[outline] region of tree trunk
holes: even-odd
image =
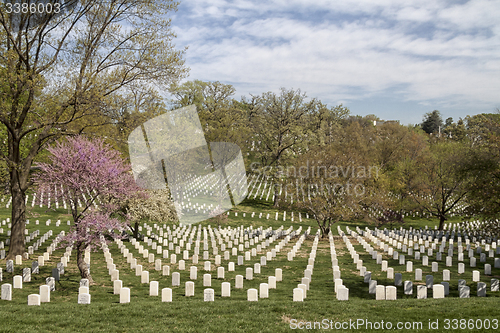
[[[273,205],[275,208],[279,207],[279,196],[278,198],[279,193],[278,188],[278,184],[276,184],[278,183],[274,184],[274,198]]]
[[[25,251],[25,224],[26,218],[25,214],[26,210],[25,197],[25,190],[22,189],[20,185],[18,170],[11,170],[11,184],[10,189],[12,197],[11,228],[10,245],[7,259],[14,259],[16,255],[23,255]]]
[[[323,238],[327,237],[328,233],[329,235],[330,230],[329,226],[328,228],[321,228],[321,234],[322,232],[321,238]]]
[[[321,231],[321,238],[324,238],[329,234],[331,226],[331,222],[322,221],[324,222],[322,223],[319,222],[321,221],[317,221]]]
[[[440,217],[439,230],[443,230],[444,222],[446,221],[446,217],[442,215]]]
[[[84,242],[77,242],[77,265],[80,271],[80,275],[82,279],[88,279],[89,283],[93,283],[93,281],[92,277],[84,260],[85,246]]]
[[[137,222],[136,221],[134,226],[133,233],[133,237],[136,239],[138,239],[138,231],[139,223]]]

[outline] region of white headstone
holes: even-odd
[[[247,300],[250,301],[258,301],[258,290],[252,288],[247,290]]]
[[[375,290],[376,300],[385,300],[386,293],[385,288],[385,286],[381,285],[377,285]]]
[[[304,299],[303,294],[303,290],[300,288],[294,288],[293,291],[293,301],[296,302],[303,302]]]
[[[113,281],[113,294],[118,295],[120,294],[120,290],[122,289],[123,285],[122,281],[120,280],[117,280]]]
[[[387,279],[394,279],[394,269],[392,267],[388,267],[387,270]]]
[[[231,287],[231,286],[229,282],[223,282],[221,285],[221,296],[224,297],[230,297],[231,291],[230,293]]]
[[[276,280],[277,282],[281,282],[282,280],[282,269],[280,268],[276,268],[275,271]],[[256,271],[255,273],[257,273]],[[259,272],[260,274],[260,271]]]
[[[337,300],[343,301],[347,301],[349,298],[349,290],[348,288],[344,286],[340,286],[337,291],[337,296],[336,294]]]
[[[259,289],[259,298],[269,298],[269,287],[267,283],[261,283]]]
[[[211,274],[207,274],[209,273],[203,275],[203,286],[206,287],[211,287]]]
[[[180,274],[179,272],[176,272],[172,273],[172,286],[180,286]]]
[[[445,294],[444,285],[440,284],[437,284],[433,286],[433,298],[435,299],[444,298],[445,296]]]
[[[450,270],[446,269],[444,269],[443,272],[443,281],[450,281]]]
[[[243,276],[241,275],[236,275],[235,280],[235,288],[238,289],[242,289],[243,287]]]
[[[149,295],[152,296],[159,296],[159,282],[157,281],[152,281],[148,284],[150,285],[150,290]]]
[[[172,302],[172,289],[170,288],[163,288],[162,291],[162,302]]]
[[[149,272],[147,271],[143,271],[141,275],[141,283],[146,284],[150,283],[149,282]]]
[[[268,279],[268,288],[271,289],[276,289],[276,280],[277,280],[275,276],[269,276]]]
[[[191,266],[190,269],[190,280],[197,280],[197,267],[195,266]]]
[[[122,288],[120,291],[120,303],[130,303],[130,289],[128,288]]]
[[[303,299],[305,299],[307,295],[307,286],[304,284],[300,284],[299,283],[298,288],[302,289],[303,293]]]
[[[33,305],[36,306],[40,306],[41,304],[41,299],[40,295],[36,294],[31,294],[29,295],[28,296],[28,304],[29,306]]]
[[[427,287],[423,285],[417,285],[417,299],[426,299],[427,297]]]
[[[215,294],[214,289],[208,288],[206,289],[204,289],[204,301],[207,302],[213,302],[215,297]]]
[[[190,281],[187,281],[185,284],[185,296],[187,297],[194,296],[195,285],[194,282]]]
[[[249,267],[247,268],[246,269],[246,279],[249,280],[253,280],[253,268]]]
[[[23,287],[23,277],[19,275],[15,275],[13,279],[13,288],[16,289],[22,289]]]
[[[12,299],[12,285],[7,283],[6,284],[2,284],[1,289],[1,299],[3,300],[7,300],[11,301]]]

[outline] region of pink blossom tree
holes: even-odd
[[[92,279],[84,259],[84,253],[86,249],[95,250],[101,247],[104,239],[120,237],[123,232],[127,227],[127,221],[116,214],[119,208],[120,201],[131,197],[144,194],[136,184],[130,172],[130,168],[120,156],[119,152],[104,143],[102,139],[89,139],[83,136],[71,137],[48,148],[50,163],[39,163],[40,172],[35,176],[35,183],[47,193],[54,185],[64,190],[56,192],[54,199],[66,201],[69,205],[74,224],[61,243],[76,247],[77,253],[77,263],[82,278]]]

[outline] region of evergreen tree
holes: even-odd
[[[433,111],[425,114],[424,119],[421,125],[422,129],[427,133],[430,134],[435,133],[440,131],[440,128],[444,127],[443,126],[443,121],[440,113],[437,109]]]

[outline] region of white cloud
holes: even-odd
[[[354,100],[392,91],[394,95],[416,102],[451,106],[459,104],[463,107],[500,104],[498,93],[500,86],[500,28],[496,18],[500,17],[500,1],[473,0],[461,5],[448,6],[446,1],[410,1],[382,0],[336,1],[318,0],[312,3],[305,0],[261,2],[239,0],[232,2],[220,0],[191,0],[184,3],[192,10],[184,14],[191,19],[183,26],[179,16],[173,21],[178,37],[177,45],[188,45],[187,62],[191,69],[191,78],[232,83],[242,95],[278,90],[281,86],[299,88],[329,104],[341,100]],[[319,10],[323,13],[322,20],[314,20]]]

